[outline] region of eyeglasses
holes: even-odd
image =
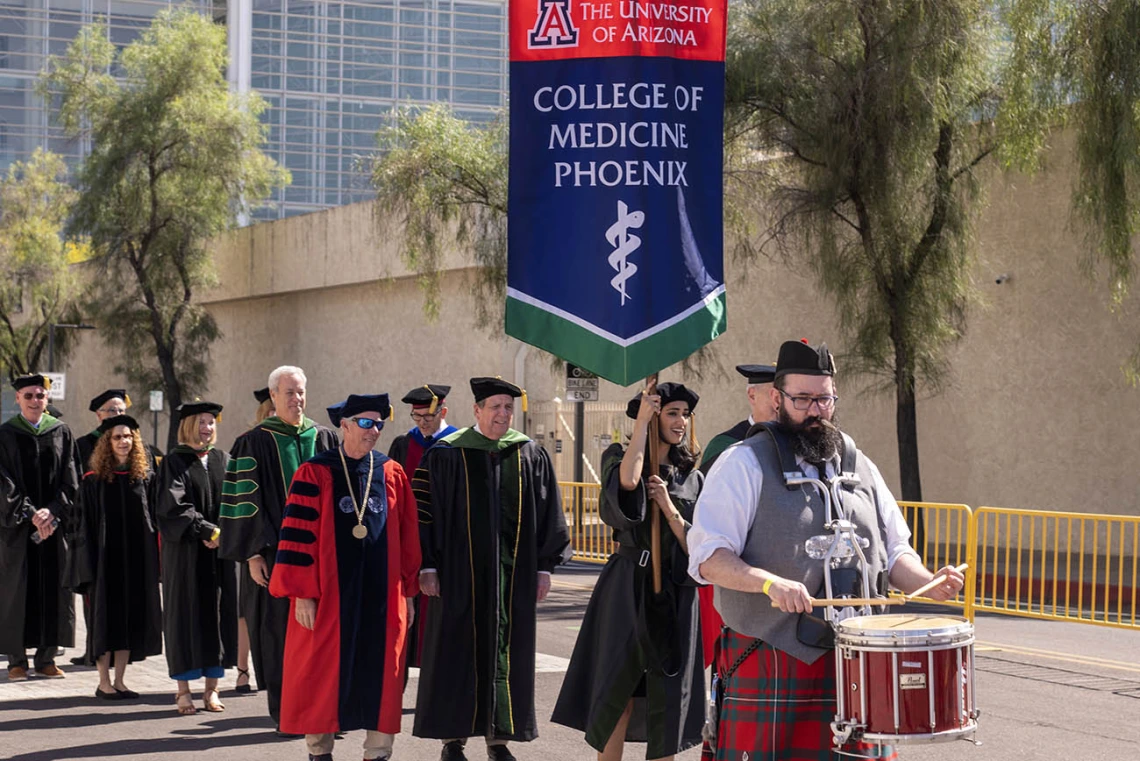
[[[126,414],[126,408],[124,407],[122,408],[102,408],[98,411],[101,413],[114,416]]]
[[[44,393],[26,393],[22,395],[24,399],[29,401],[34,399],[37,400],[43,400],[47,398],[47,395]]]
[[[382,430],[385,421],[366,418],[350,418],[356,425],[360,429],[368,430],[375,427],[378,430]]]
[[[122,441],[124,440],[129,441],[133,439],[133,434],[116,434],[111,437],[112,441]]]
[[[439,415],[441,411],[438,411],[434,413],[422,413],[412,412],[411,416],[414,421],[419,422],[433,419]]]
[[[806,411],[810,410],[813,404],[817,405],[821,411],[827,411],[832,409],[839,397],[832,395],[828,395],[815,397],[811,396],[793,396],[786,393],[782,390],[778,389],[781,395],[791,401],[793,407],[798,411]]]

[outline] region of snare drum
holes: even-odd
[[[857,617],[839,622],[836,633],[837,713],[833,728],[838,740],[859,739],[872,743],[893,744],[935,742],[965,738],[977,731],[974,687],[973,625],[962,617],[892,614]]]

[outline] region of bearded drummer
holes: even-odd
[[[722,697],[714,740],[705,755],[718,761],[761,761],[769,758],[830,761],[834,748],[830,724],[836,713],[835,663],[830,627],[811,616],[814,598],[824,597],[824,561],[812,558],[804,548],[810,538],[827,534],[827,506],[816,484],[786,484],[786,475],[794,472],[830,483],[842,473],[855,473],[839,487],[834,516],[853,522],[861,546],[871,590],[853,587],[850,596],[885,596],[888,584],[906,593],[916,590],[935,578],[909,544],[911,535],[901,511],[876,466],[834,425],[836,396],[834,359],[824,343],[815,348],[804,341],[785,341],[779,352],[773,387],[769,393],[778,419],[724,452],[708,474],[689,535],[689,573],[700,583],[714,585],[715,606],[724,620],[716,660]],[[935,600],[952,599],[964,585],[962,573],[949,565],[937,572],[944,580],[924,594]],[[874,758],[894,758],[893,748],[852,741],[838,750]]]

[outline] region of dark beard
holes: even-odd
[[[794,453],[809,463],[817,463],[829,460],[839,452],[842,444],[840,429],[831,421],[824,420],[819,417],[810,417],[800,424],[794,424],[781,404],[778,413],[778,428],[791,438]],[[819,427],[810,427],[819,422]]]

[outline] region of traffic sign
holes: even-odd
[[[52,386],[47,391],[49,401],[61,401],[65,400],[66,383],[66,374],[59,372],[46,372],[42,375],[50,380]]]
[[[597,375],[567,362],[566,369],[566,395],[567,401],[574,402],[599,401],[599,387],[600,381]]]
[[[163,410],[164,402],[164,394],[162,390],[151,390],[149,393],[149,409],[153,412],[160,412]]]

